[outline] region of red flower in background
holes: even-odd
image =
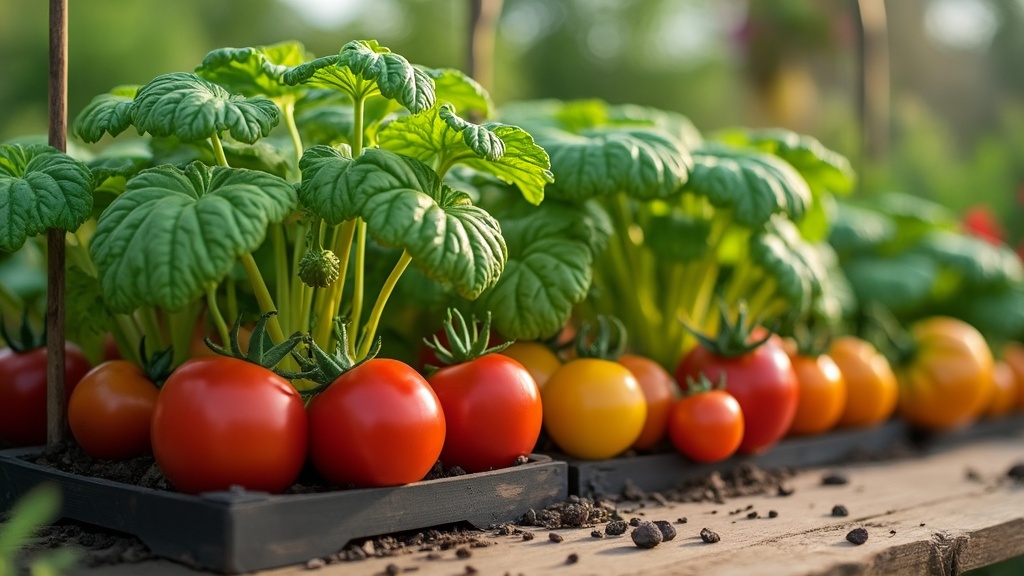
[[[1005,236],[1002,227],[997,218],[988,206],[984,205],[976,205],[967,209],[963,214],[962,222],[965,232],[983,239],[993,244],[999,245],[1004,243]]]

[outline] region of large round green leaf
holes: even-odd
[[[299,65],[306,60],[306,50],[300,42],[290,41],[267,46],[239,48],[221,48],[208,53],[195,71],[198,75],[225,88],[233,93],[249,96],[265,96],[275,98],[298,92],[296,88],[283,82],[282,77],[290,67]]]
[[[115,137],[132,125],[131,107],[139,86],[120,86],[113,89],[108,93],[96,96],[92,100],[73,122],[71,129],[73,135],[86,142],[93,143],[98,142],[106,132]]]
[[[275,102],[263,97],[249,98],[228,92],[223,88],[194,74],[184,73],[172,73],[157,77],[139,90],[132,105],[133,121],[139,132],[163,137],[174,136],[186,142],[210,138],[226,129],[235,140],[251,144],[268,135],[280,120],[280,112]]]
[[[153,305],[176,311],[203,293],[228,274],[242,254],[256,250],[263,243],[268,225],[285,219],[297,207],[294,188],[282,178],[258,171],[208,166],[197,162],[184,169],[163,166],[144,171],[129,181],[126,189],[100,217],[90,249],[98,270],[102,292],[113,311],[127,312],[143,305]]]
[[[12,252],[19,249],[28,238],[52,228],[74,231],[90,216],[92,207],[93,176],[87,166],[52,147],[43,145],[22,146],[16,144],[0,146],[0,251]]]

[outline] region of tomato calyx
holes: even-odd
[[[2,317],[0,320],[0,337],[13,352],[20,354],[46,346],[47,333],[45,319],[42,331],[37,334],[29,321],[27,311],[22,315],[22,319],[19,327],[19,333],[20,339],[13,338],[8,331]]]
[[[305,343],[308,347],[310,358],[299,355],[292,355],[298,362],[302,370],[301,377],[313,382],[317,385],[312,389],[300,391],[301,395],[306,398],[314,396],[323,391],[342,375],[376,357],[381,347],[381,338],[378,336],[367,355],[361,359],[357,359],[349,353],[349,341],[344,322],[339,318],[335,318],[333,325],[334,339],[336,343],[334,353],[330,353],[321,348],[309,335],[296,335],[291,338]]]
[[[140,339],[139,346],[139,350],[140,366],[147,379],[153,383],[156,388],[161,388],[166,380],[172,372],[173,354],[173,347],[169,347],[163,350],[154,351],[151,355],[147,354],[145,336]]]
[[[472,314],[468,322],[458,309],[448,308],[443,328],[448,341],[448,347],[443,343],[437,334],[423,340],[426,346],[433,351],[442,366],[427,365],[423,367],[428,377],[444,366],[464,363],[492,353],[502,352],[514,343],[510,340],[494,346],[488,346],[490,337],[491,314],[489,310],[481,324]]]
[[[725,390],[727,376],[725,372],[721,372],[717,382],[712,382],[702,371],[696,379],[691,376],[687,376],[685,389],[683,392],[683,397],[688,397],[710,392],[716,390]]]
[[[582,322],[573,343],[577,358],[588,358],[615,361],[625,352],[627,341],[627,331],[621,320],[614,316],[598,315],[595,320],[596,324],[591,322]]]
[[[733,358],[743,356],[752,352],[762,345],[775,335],[775,329],[765,329],[765,333],[762,337],[756,338],[755,333],[758,328],[764,328],[756,321],[748,323],[747,318],[748,311],[746,305],[741,302],[737,307],[737,315],[734,321],[729,318],[727,306],[721,303],[719,307],[720,319],[720,328],[718,334],[714,337],[700,332],[685,322],[683,326],[696,337],[702,347],[717,356],[727,358]]]
[[[275,310],[261,316],[251,333],[248,350],[243,353],[239,340],[239,333],[242,320],[241,316],[236,320],[229,334],[229,348],[225,348],[215,343],[208,337],[204,338],[205,344],[214,352],[220,355],[238,359],[252,363],[272,371],[283,378],[290,380],[310,377],[309,371],[295,372],[280,369],[276,366],[286,357],[291,354],[297,360],[301,357],[293,353],[294,349],[304,340],[303,336],[297,332],[279,344],[275,345],[267,332],[266,327],[268,320],[276,314]]]

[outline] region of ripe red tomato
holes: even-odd
[[[733,455],[740,446],[744,436],[744,418],[739,402],[725,390],[711,390],[686,396],[674,402],[671,408],[668,420],[668,434],[672,443],[677,450],[692,460],[704,463],[721,461]]]
[[[47,349],[43,347],[21,352],[17,352],[9,348],[0,349],[0,443],[7,442],[16,446],[44,445],[47,440],[47,374]],[[68,343],[65,346],[65,390],[68,398],[80,380],[92,367],[78,346]]]
[[[295,481],[305,461],[307,449],[308,425],[302,398],[287,380],[256,364],[234,358],[218,357],[193,359],[179,366],[166,381],[158,397],[151,428],[153,453],[159,466],[177,490],[189,493],[222,490],[238,485],[250,490],[281,492]]]
[[[446,426],[446,434],[441,459],[445,466],[458,466],[470,473],[511,466],[519,456],[529,454],[536,444],[541,430],[543,413],[539,388],[533,378],[523,365],[513,359],[500,354],[488,354],[470,361],[441,368],[427,379],[442,405]]]
[[[409,365],[393,359],[374,358],[343,374],[311,401],[308,407],[310,439],[310,459],[317,470],[330,483],[374,487],[401,485],[421,480],[438,460],[445,441],[445,416],[438,398],[425,379]]]
[[[151,423],[159,392],[157,387],[136,364],[123,360],[112,360],[100,364],[85,375],[75,388],[68,403],[68,419],[73,436],[84,451],[95,458],[108,459],[125,459],[145,454],[151,450],[150,435]]]
[[[750,352],[734,357],[719,356],[701,345],[696,346],[682,360],[676,368],[676,379],[682,385],[690,378],[696,381],[703,375],[710,381],[717,384],[724,377],[726,390],[739,402],[744,418],[744,437],[739,449],[740,453],[750,454],[765,450],[782,438],[788,430],[796,412],[799,390],[796,376],[791,363],[778,338],[772,338]]]
[[[647,416],[639,438],[634,442],[632,447],[638,450],[651,450],[666,436],[670,411],[675,397],[676,385],[671,375],[658,363],[648,358],[630,354],[624,354],[617,361],[627,368],[636,378],[644,395],[647,405]]]

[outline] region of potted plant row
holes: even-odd
[[[566,498],[566,464],[531,453],[541,428],[537,387],[520,365],[504,384],[521,398],[516,406],[445,384],[491,356],[475,319],[449,318],[449,335],[436,354],[457,366],[439,367],[430,383],[408,364],[381,355],[380,321],[398,280],[408,268],[470,300],[495,284],[506,265],[508,249],[497,220],[446,175],[454,169],[511,183],[529,202],[539,203],[550,176],[547,155],[524,130],[511,125],[466,120],[491,116],[493,104],[481,86],[457,70],[421,68],[373,41],[352,41],[334,55],[313,59],[299,42],[210,52],[194,72],[163,74],[142,86],[120,86],[96,98],[77,116],[71,132],[87,144],[134,129],[139,138],[119,138],[95,154],[68,155],[38,143],[11,143],[0,146],[0,176],[5,212],[0,250],[15,252],[46,228],[68,230],[68,322],[75,340],[101,358],[92,369],[77,345],[67,345],[68,419],[77,446],[99,461],[152,456],[169,489],[146,488],[43,466],[45,411],[41,403],[46,358],[26,320],[20,335],[6,334],[0,365],[21,370],[0,404],[3,442],[19,446],[0,455],[0,501],[5,509],[41,481],[63,485],[63,516],[137,535],[156,553],[204,568],[235,573],[298,562],[337,551],[354,538],[465,521],[484,527]]]

